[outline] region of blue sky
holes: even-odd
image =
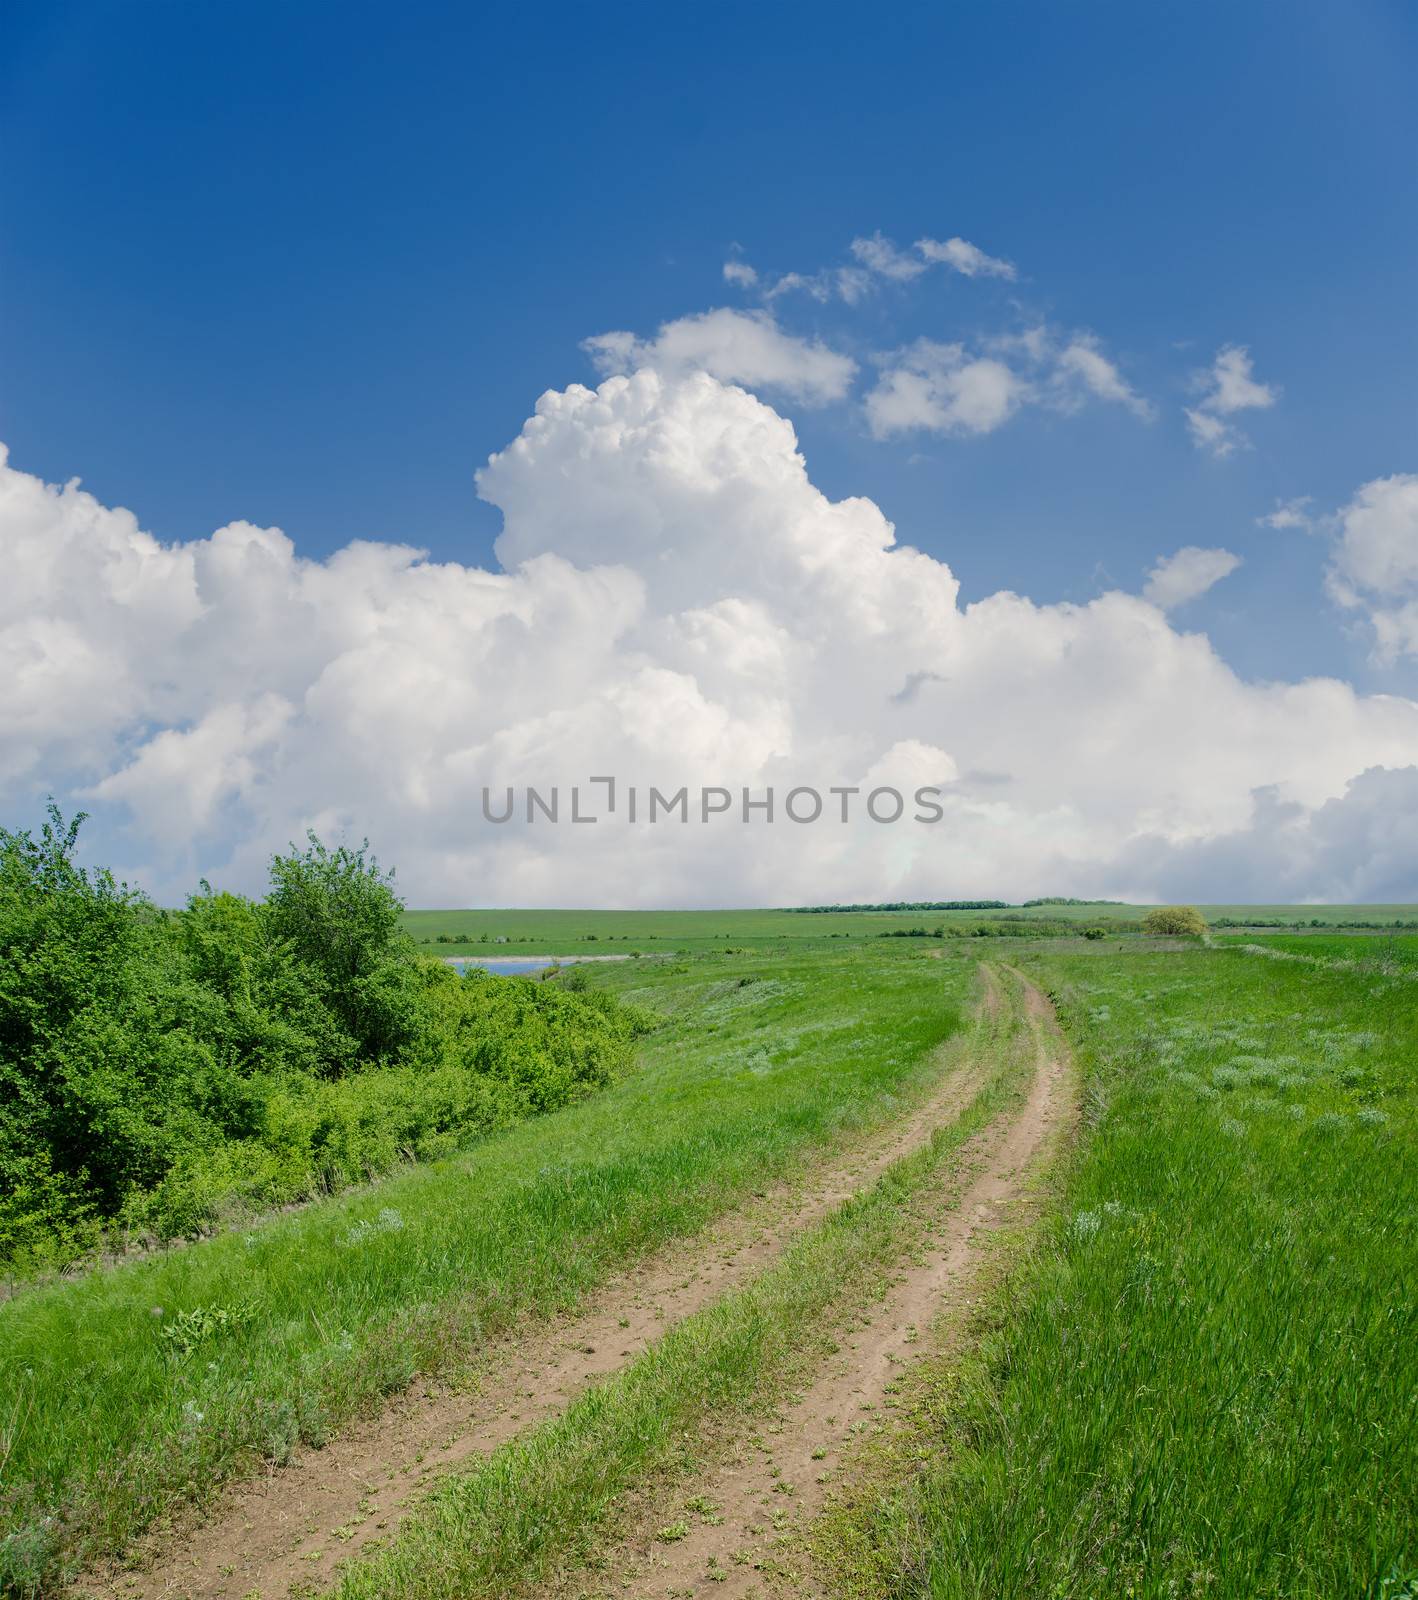
[[[305,831],[374,839],[422,903],[676,904],[1067,893],[1202,899],[1418,898],[1418,12],[1396,3],[605,7],[15,1],[0,67],[0,537],[11,582],[0,596],[0,799],[7,817],[33,818],[47,793],[94,811],[98,850],[171,899],[198,877],[256,888],[268,852]],[[569,782],[601,769],[630,782],[939,782],[949,818],[935,833],[749,834],[513,836],[476,825],[481,784]]]
[[[194,538],[237,516],[280,526],[314,556],[358,537],[405,538],[444,556],[487,562],[499,516],[473,497],[473,469],[513,437],[540,391],[593,377],[578,342],[607,328],[636,330],[715,305],[745,303],[720,276],[733,244],[763,272],[812,271],[843,260],[854,236],[966,238],[1019,266],[1014,285],[931,277],[857,307],[779,304],[784,323],[855,353],[1009,324],[1011,299],[1065,327],[1091,329],[1159,414],[1151,427],[1112,407],[1062,417],[1034,412],[985,437],[872,440],[853,406],[789,411],[823,490],[871,495],[909,541],[949,560],[970,597],[1011,586],[1043,601],[1138,585],[1154,557],[1185,543],[1232,548],[1246,564],[1183,614],[1248,676],[1336,672],[1364,684],[1414,687],[1410,666],[1373,667],[1366,642],[1322,595],[1323,550],[1314,540],[1254,525],[1276,500],[1305,495],[1332,511],[1364,480],[1412,466],[1418,364],[1415,12],[1391,4],[1132,5],[577,7],[65,4],[12,8],[3,67],[3,328],[0,428],[16,465],[132,508],[160,538]],[[1253,447],[1216,462],[1192,447],[1181,415],[1189,374],[1228,344],[1244,344],[1280,402],[1243,420]]]

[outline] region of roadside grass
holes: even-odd
[[[919,1204],[957,1151],[974,1134],[1021,1099],[1033,1066],[1032,1038],[1016,1004],[996,1018],[980,1017],[968,1048],[989,1060],[989,1072],[971,1103],[918,1150],[894,1162],[873,1186],[842,1204],[758,1278],[679,1324],[634,1362],[577,1400],[567,1411],[498,1450],[471,1471],[439,1482],[386,1548],[349,1565],[332,1592],[339,1600],[479,1600],[523,1594],[603,1543],[621,1496],[635,1484],[691,1470],[706,1439],[781,1387],[805,1360],[827,1353],[845,1316],[881,1291],[884,1269],[902,1257],[930,1226],[931,1209]]]
[[[755,1188],[791,1175],[838,1136],[891,1119],[939,1073],[932,1049],[957,1028],[974,963],[910,959],[910,951],[841,948],[812,960],[747,958],[595,970],[591,982],[628,990],[667,1019],[640,1047],[638,1071],[593,1099],[491,1138],[464,1153],[236,1233],[22,1294],[0,1307],[0,1592],[27,1594],[102,1555],[119,1554],[142,1530],[263,1459],[282,1461],[302,1442],[316,1444],[419,1374],[475,1369],[486,1343],[525,1316],[567,1309],[615,1269],[669,1239],[691,1233]]]
[[[1258,959],[1241,951],[1196,949],[1163,954],[1123,951],[1101,961],[1041,953],[1030,962],[1053,990],[1084,1067],[1088,1133],[1068,1174],[1065,1203],[995,1305],[974,1358],[926,1371],[941,1380],[903,1439],[896,1481],[837,1534],[843,1591],[857,1596],[1120,1600],[1330,1600],[1347,1594],[1393,1600],[1418,1593],[1418,1122],[1418,1011],[1409,981]]]

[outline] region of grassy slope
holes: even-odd
[[[414,1374],[475,1357],[486,1337],[522,1314],[568,1304],[629,1256],[691,1230],[849,1126],[886,1119],[929,1074],[928,1051],[955,1027],[971,964],[922,960],[909,947],[837,947],[813,962],[767,957],[595,969],[594,978],[668,1012],[667,1024],[644,1043],[639,1072],[591,1101],[487,1141],[470,1153],[313,1206],[254,1230],[23,1295],[0,1307],[0,1460],[4,1460],[0,1588],[100,1549],[118,1549],[176,1498],[204,1488],[261,1452],[280,1458],[299,1439],[316,1440]],[[218,1308],[230,1317],[181,1357],[160,1333],[180,1315]]]
[[[1186,1597],[1289,1600],[1418,1591],[1381,1585],[1386,1575],[1418,1578],[1418,1233],[1418,1106],[1415,1101],[1418,1019],[1410,984],[1219,950],[1156,954],[1115,950],[1098,957],[1039,957],[1086,1065],[1095,1125],[1074,1166],[1064,1215],[974,1364],[941,1385],[948,1398],[918,1424],[935,1463],[870,1517],[879,1592],[940,1597]]]
[[[405,913],[404,924],[416,938],[434,940],[442,933],[458,941],[434,948],[435,953],[508,954],[623,954],[635,948],[648,954],[679,950],[705,950],[722,943],[778,943],[793,946],[835,938],[866,939],[897,927],[972,927],[1007,916],[1103,926],[1118,920],[1135,922],[1145,914],[1147,907],[1098,904],[1086,906],[1047,906],[1009,911],[838,913],[798,913],[770,910],[709,911],[417,910]],[[1201,907],[1208,919],[1254,917],[1263,921],[1418,921],[1418,906],[1229,906]]]

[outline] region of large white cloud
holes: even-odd
[[[1392,696],[1361,697],[1340,681],[1250,685],[1145,599],[1111,592],[1087,605],[1040,605],[1006,592],[964,606],[948,566],[905,545],[870,500],[829,501],[810,482],[791,424],[758,399],[705,373],[646,370],[544,396],[522,433],[480,473],[480,493],[504,512],[499,572],[426,560],[406,546],[356,543],[324,561],[303,560],[280,532],[236,524],[177,547],[158,544],[126,513],[0,465],[0,530],[10,582],[0,603],[0,651],[10,691],[0,705],[0,772],[10,813],[45,789],[132,817],[132,864],[164,896],[188,887],[194,860],[219,881],[255,887],[267,852],[311,826],[370,835],[416,904],[699,904],[1062,892],[1177,893],[1178,862],[1196,862],[1195,896],[1227,889],[1204,846],[1253,828],[1268,806],[1289,807],[1291,858],[1268,855],[1276,891],[1400,888],[1397,844],[1378,847],[1365,874],[1377,813],[1351,800],[1389,791],[1365,771],[1418,765],[1418,705]],[[571,785],[601,773],[644,788],[941,784],[946,815],[940,824],[690,822],[492,825],[481,818],[482,787]]]
[[[1145,834],[1129,842],[1102,870],[1126,874],[1165,899],[1208,898],[1220,903],[1298,903],[1313,899],[1343,904],[1411,904],[1418,900],[1418,766],[1393,770],[1375,768],[1355,776],[1342,795],[1309,809],[1265,788],[1256,792],[1253,817],[1244,827],[1210,837],[1179,842]],[[1205,897],[1196,894],[1198,884],[1206,889]]]
[[[1375,652],[1381,661],[1391,661],[1401,654],[1418,654],[1418,475],[1398,474],[1362,485],[1348,505],[1338,515],[1338,530],[1329,580],[1330,591],[1344,606],[1364,609],[1374,630]]]

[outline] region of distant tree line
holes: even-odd
[[[787,907],[788,912],[813,914],[834,913],[970,911],[977,910],[1010,910],[1010,903],[997,900],[958,900],[960,901],[904,902]]]
[[[1126,905],[1127,902],[1112,900],[1054,896],[1029,899],[1022,902],[1025,908],[1056,905],[1079,906],[1108,905]]]

